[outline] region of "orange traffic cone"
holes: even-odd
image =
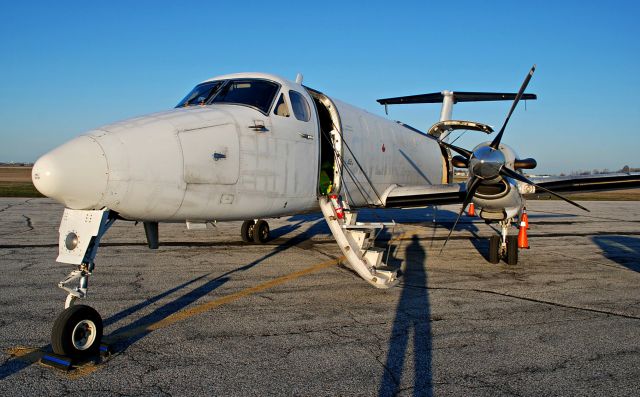
[[[522,217],[521,216],[521,221],[525,223],[526,229],[530,229],[529,228],[528,216],[526,212],[526,208],[523,208]]]
[[[520,221],[520,225],[518,237],[518,248],[525,249],[529,249],[529,247],[526,229],[527,229],[526,224],[524,220]]]
[[[470,203],[468,207],[467,214],[472,217],[475,216],[475,212],[474,203]]]

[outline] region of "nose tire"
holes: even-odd
[[[54,353],[72,358],[80,359],[89,357],[98,353],[103,333],[103,325],[101,317],[96,310],[89,306],[83,305],[74,305],[62,311],[54,323],[52,330],[52,346]]]
[[[489,262],[493,264],[496,264],[500,262],[500,256],[501,240],[500,236],[494,235],[496,236],[491,236],[489,240]]]
[[[507,254],[506,261],[508,265],[513,266],[517,265],[518,261],[518,245],[517,236],[507,236]]]

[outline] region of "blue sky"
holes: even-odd
[[[198,82],[219,74],[243,71],[265,71],[293,79],[298,71],[305,75],[305,84],[381,116],[385,110],[374,102],[377,98],[445,90],[516,91],[532,63],[538,66],[529,89],[540,97],[518,108],[503,139],[523,157],[537,158],[540,172],[557,172],[599,168],[619,169],[626,164],[640,168],[640,107],[637,96],[640,89],[640,1],[596,1],[519,2],[515,1],[317,2],[232,2],[112,1],[93,4],[85,1],[41,2],[1,2],[0,11],[0,161],[30,161],[63,142],[90,129],[120,119],[170,108]],[[483,121],[499,129],[510,103],[457,104],[453,118]],[[438,119],[438,105],[390,106],[388,116],[426,130]],[[478,134],[470,133],[456,143],[469,148],[483,140]]]

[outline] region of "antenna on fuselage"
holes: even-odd
[[[301,73],[297,73],[295,81],[298,84],[302,84],[303,80],[303,75]]]

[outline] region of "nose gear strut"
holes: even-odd
[[[59,254],[56,261],[77,265],[76,269],[70,272],[68,276],[58,283],[58,287],[67,292],[65,303],[65,309],[58,317],[54,324],[52,331],[52,346],[55,354],[73,359],[86,357],[99,351],[102,335],[102,321],[98,313],[87,305],[73,305],[78,298],[85,298],[87,294],[89,277],[95,268],[94,260],[102,237],[113,224],[117,218],[116,214],[108,209],[98,210],[74,210],[66,208],[64,212],[59,231]]]

